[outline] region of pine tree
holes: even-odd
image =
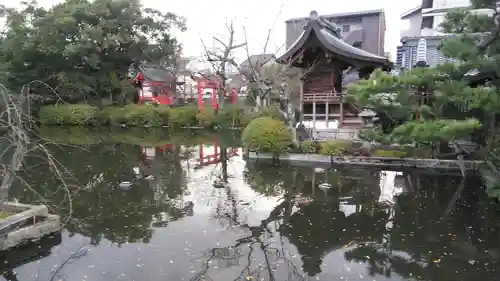
[[[364,138],[381,142],[431,146],[436,153],[441,148],[447,148],[450,142],[469,136],[480,145],[485,146],[488,138],[494,134],[495,118],[500,112],[500,49],[498,13],[495,0],[472,0],[472,7],[453,10],[447,14],[441,26],[443,32],[452,35],[443,40],[440,49],[446,57],[453,58],[455,62],[428,68],[414,68],[396,75],[392,75],[381,71],[375,71],[368,80],[363,80],[349,86],[347,100],[363,107],[371,109],[378,113],[380,120],[376,128],[362,133]],[[469,8],[480,9],[488,9],[489,13],[472,13]]]

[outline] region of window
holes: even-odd
[[[352,46],[356,48],[361,48],[362,46],[362,42],[355,42],[355,44],[354,42]]]
[[[143,98],[144,97],[148,98],[153,97],[153,91],[151,87],[149,86],[143,86],[142,91]]]
[[[342,28],[342,32],[350,32],[350,25],[343,25]]]
[[[434,16],[430,16],[428,17],[424,17],[422,20],[421,30],[422,29],[432,29],[434,24]]]

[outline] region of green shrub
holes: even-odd
[[[351,141],[341,140],[334,140],[330,141],[320,142],[320,148],[319,153],[324,155],[339,156],[345,155],[350,153],[352,149],[352,143]]]
[[[233,128],[234,127],[244,127],[248,125],[252,119],[252,117],[250,114],[246,114],[245,108],[239,105],[229,104],[219,111],[217,118],[217,122],[219,125]]]
[[[250,151],[264,152],[278,154],[286,153],[290,148],[292,144],[292,137],[285,123],[281,121],[268,117],[260,117],[251,121],[249,125],[244,129],[242,137],[243,143],[246,149]]]
[[[123,107],[114,106],[104,107],[99,113],[97,118],[99,124],[117,126],[123,124],[130,126],[159,126],[168,125],[168,119],[170,108],[164,105],[147,104],[145,105],[130,104]]]
[[[156,107],[156,111],[158,115],[160,120],[161,120],[161,124],[165,126],[169,125],[169,120],[171,108],[169,106],[165,105],[157,105]]]
[[[186,106],[171,108],[169,114],[169,125],[173,127],[179,127],[196,126],[197,122],[196,116],[198,112],[198,108],[196,106],[190,105],[186,105]]]
[[[60,104],[56,105],[42,106],[39,112],[39,120],[41,124],[48,125],[77,125],[81,126],[86,125],[95,125],[97,120],[96,119],[98,111],[98,108],[90,105],[84,104]]]
[[[254,114],[254,118],[263,117],[268,117],[279,120],[284,121],[285,121],[285,118],[280,109],[275,105],[271,105],[267,107],[262,109],[255,113]]]
[[[101,109],[97,116],[98,123],[102,125],[110,125],[117,126],[121,124],[125,124],[126,122],[123,107],[113,106],[109,106]]]
[[[129,104],[119,110],[124,115],[125,123],[130,126],[142,126],[146,125],[153,126],[162,126],[162,121],[157,111],[155,105],[145,105]]]
[[[197,114],[196,115],[197,124],[205,128],[213,128],[216,124],[216,116],[217,118],[216,111],[211,107],[207,106],[199,109]]]
[[[408,152],[403,150],[388,150],[380,149],[376,149],[372,151],[372,156],[375,157],[379,157],[398,158],[403,158],[408,156]]]
[[[63,105],[46,106],[42,107],[39,113],[40,123],[48,125],[105,125],[118,126],[124,124],[130,126],[150,126],[155,127],[164,126],[168,126],[176,128],[182,127],[201,126],[211,129],[217,125],[221,125],[225,127],[242,127],[247,125],[251,119],[251,115],[247,115],[243,107],[235,105],[228,105],[218,113],[212,107],[204,107],[199,110],[197,106],[191,105],[173,108],[165,105],[147,104],[142,105],[132,104],[124,106],[107,106],[100,109],[89,105],[69,104]]]
[[[307,140],[300,143],[300,152],[303,153],[308,153],[313,154],[318,152],[318,143],[314,141],[310,140]]]

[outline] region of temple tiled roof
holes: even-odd
[[[317,12],[313,11],[304,27],[304,30],[298,38],[282,56],[277,59],[278,62],[285,64],[290,63],[294,66],[304,68],[308,68],[310,63],[303,63],[298,60],[299,53],[318,45],[317,42],[324,49],[328,51],[336,59],[341,60],[352,66],[359,67],[367,66],[380,67],[389,67],[393,64],[387,58],[375,55],[363,50],[350,45],[341,39],[340,30],[335,24],[328,21],[323,18],[318,16]]]

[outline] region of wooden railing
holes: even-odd
[[[308,102],[319,101],[329,101],[340,102],[341,98],[341,97],[339,94],[335,93],[304,93],[303,100],[304,101]]]

